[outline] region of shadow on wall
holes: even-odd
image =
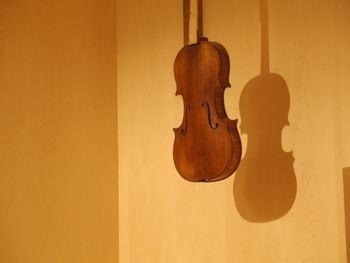
[[[287,83],[279,74],[270,73],[268,36],[268,5],[267,0],[260,0],[261,36],[261,74],[250,80],[243,89],[240,99],[240,104],[241,124],[240,128],[242,133],[246,133],[248,137],[248,143],[246,153],[236,173],[234,183],[233,190],[236,207],[240,215],[245,219],[252,222],[266,222],[278,219],[286,214],[291,208],[295,200],[297,189],[297,184],[293,164],[294,160],[292,152],[284,152],[282,148],[281,141],[282,130],[284,126],[288,125],[288,115],[290,103],[290,98]]]
[[[344,200],[345,218],[346,238],[346,246],[347,258],[347,262],[350,262],[350,167],[345,167],[347,168],[343,168],[343,175],[344,195]]]

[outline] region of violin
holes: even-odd
[[[201,21],[201,4],[196,0],[184,1],[189,4],[189,8],[184,8],[188,23],[185,23],[185,45],[177,54],[174,65],[174,74],[177,87],[176,94],[182,96],[184,104],[184,114],[182,123],[179,127],[174,129],[175,135],[173,150],[173,156],[176,169],[183,178],[192,182],[210,182],[224,179],[231,175],[238,167],[241,157],[241,142],[237,127],[237,119],[233,120],[228,118],[224,104],[224,90],[230,86],[229,79],[229,71],[230,67],[228,54],[225,48],[220,43],[212,42],[202,36]]]

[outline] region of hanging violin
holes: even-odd
[[[184,103],[184,116],[181,126],[174,129],[175,137],[173,152],[174,163],[178,172],[184,179],[194,182],[210,182],[224,179],[232,174],[238,167],[241,157],[241,143],[237,127],[237,120],[228,119],[224,105],[224,89],[230,87],[229,78],[229,57],[225,49],[221,44],[214,42],[209,42],[207,38],[202,36],[202,15],[201,0],[184,0],[184,33],[185,45],[177,54],[174,65],[174,71],[177,88],[176,95],[182,95]]]

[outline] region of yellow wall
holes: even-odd
[[[155,263],[225,263],[239,262],[246,263],[346,263],[342,168],[350,165],[350,130],[349,121],[350,75],[349,0],[291,1],[269,0],[269,32],[271,72],[279,74],[286,82],[288,90],[281,88],[272,79],[272,88],[266,87],[266,94],[260,90],[253,79],[260,75],[260,42],[259,1],[236,0],[204,1],[204,31],[206,36],[225,45],[231,58],[231,90],[226,91],[225,99],[227,112],[231,118],[239,117],[245,156],[239,171],[228,180],[207,184],[197,184],[186,182],[177,174],[172,160],[173,128],[179,126],[183,115],[182,98],[174,96],[175,84],[172,69],[174,59],[182,44],[182,1],[162,0],[117,0],[118,91],[120,223],[120,263],[150,262]]]
[[[5,263],[92,262],[96,263],[117,262],[117,178],[116,137],[117,131],[116,118],[116,60],[115,1],[81,0],[33,0],[0,0],[0,262]]]

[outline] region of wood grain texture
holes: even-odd
[[[176,57],[174,64],[174,71],[177,88],[176,95],[181,95],[184,102],[184,117],[180,127],[174,129],[175,135],[173,154],[175,166],[180,175],[186,180],[194,182],[211,182],[224,179],[231,175],[237,168],[241,158],[241,143],[237,128],[238,119],[234,120],[229,119],[226,113],[224,103],[224,92],[226,88],[230,86],[228,79],[229,77],[229,58],[225,49],[221,44],[202,39],[198,44],[185,46],[181,49]]]
[[[184,26],[184,45],[189,45],[194,44],[198,42],[198,38],[199,18],[199,1],[201,0],[183,0],[183,16],[184,22],[183,20]]]
[[[116,85],[116,56],[115,1],[47,1],[5,0],[0,2],[0,208],[0,262],[8,263],[87,262],[95,263],[106,262],[117,262],[118,256],[117,194]]]
[[[184,45],[188,45],[197,43],[199,39],[203,37],[203,13],[202,4],[203,6],[202,0],[183,0],[183,29],[184,41]]]
[[[346,0],[304,1],[269,1],[269,25],[270,71],[283,77],[288,85],[290,104],[288,115],[289,126],[284,126],[279,143],[284,152],[293,152],[293,169],[297,184],[295,201],[289,211],[281,218],[263,223],[254,223],[243,218],[238,212],[234,202],[233,185],[235,178],[209,185],[187,183],[177,175],[172,162],[172,144],[174,137],[170,130],[181,122],[183,115],[182,99],[174,97],[175,87],[172,69],[175,54],[182,45],[182,3],[177,1],[132,1],[118,1],[118,83],[118,93],[119,125],[120,184],[120,262],[125,263],[150,262],[155,263],[207,263],[211,262],[230,263],[236,262],[259,263],[346,263],[342,167],[349,166],[350,154],[348,145],[349,121],[349,45],[350,4]],[[241,112],[234,106],[239,104],[241,92],[247,83],[260,73],[260,13],[258,1],[236,0],[204,1],[204,25],[206,36],[218,40],[225,45],[231,60],[231,83],[234,88],[226,92],[225,103],[228,116],[240,116]],[[242,134],[243,150],[247,152],[247,134]],[[266,146],[256,137],[255,147]],[[271,164],[262,172],[268,174],[274,161],[270,158]],[[265,147],[266,155],[277,150]],[[269,101],[278,101],[278,97],[272,94]],[[165,27],[170,34],[164,36]],[[266,100],[260,100],[263,107]],[[265,123],[275,123],[271,119]]]

